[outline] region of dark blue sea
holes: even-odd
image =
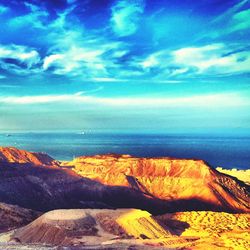
[[[125,133],[121,134],[103,133],[85,133],[83,134],[75,132],[65,133],[32,133],[14,133],[8,134],[4,133],[0,133],[0,146],[11,146],[35,152],[45,152],[59,160],[72,160],[75,156],[112,153],[123,154],[130,154],[134,156],[145,157],[156,157],[163,156],[167,157],[188,158],[202,159],[208,162],[211,166],[215,167],[219,166],[225,168],[250,169],[250,136],[234,136],[202,135],[187,135],[145,134],[133,134]]]

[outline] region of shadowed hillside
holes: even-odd
[[[2,203],[0,203],[0,222],[1,220],[0,227],[0,233],[15,228],[22,226],[30,222],[38,217],[41,213],[28,209],[23,208],[18,206]]]
[[[63,163],[63,166],[70,166],[72,170],[81,175],[111,186],[116,185],[131,188],[138,191],[151,198],[165,200],[169,202],[184,200],[197,201],[197,207],[196,205],[191,209],[200,210],[204,210],[245,211],[249,211],[249,187],[242,182],[236,179],[217,171],[201,160],[176,159],[170,158],[137,158],[126,155],[98,155],[87,157],[79,157],[68,163]],[[207,208],[203,206],[199,206],[203,203],[207,204]]]
[[[0,164],[1,171],[0,182],[0,201],[41,211],[45,211],[60,208],[138,208],[146,210],[154,214],[179,211],[206,210],[234,212],[238,211],[249,212],[249,198],[246,185],[216,171],[201,161],[179,160],[165,158],[153,159],[142,159],[125,156],[110,156],[82,157],[71,163],[63,164],[68,165],[76,164],[72,170],[49,165],[46,157],[45,162],[30,159],[25,161],[28,152],[5,148],[5,153],[12,161],[8,162],[7,156]],[[52,163],[56,162],[51,158]]]

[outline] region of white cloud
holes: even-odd
[[[171,74],[171,76],[181,75],[186,73],[190,70],[189,69],[184,67],[185,68],[178,68],[173,70]]]
[[[224,20],[228,19],[242,7],[250,1],[248,0],[243,0],[238,2],[230,8],[226,10],[227,11],[217,17],[212,21],[215,23],[220,22]]]
[[[0,45],[0,67],[6,70],[23,73],[25,70],[29,69],[29,70],[40,62],[40,56],[38,52],[32,48],[26,47],[28,46],[23,46],[12,44],[8,45]],[[19,65],[14,62],[10,62],[7,60],[12,59],[25,65],[22,66]]]
[[[120,82],[129,81],[126,79],[113,78],[109,77],[98,77],[90,79],[93,81],[100,82]]]
[[[70,73],[72,75],[78,75],[83,74],[86,76],[98,76],[100,73],[105,74],[105,66],[100,56],[105,52],[101,49],[93,50],[93,49],[78,47],[75,46],[62,53],[58,54],[53,54],[45,57],[43,65],[43,69],[46,70],[50,68],[50,67],[54,67],[53,72],[56,74],[66,74]]]
[[[57,13],[58,17],[48,26],[48,32],[47,36],[50,46],[44,59],[43,64],[43,70],[49,70],[55,74],[69,76],[77,76],[86,79],[99,79],[117,78],[113,76],[113,71],[120,67],[117,64],[117,59],[125,55],[128,51],[124,42],[112,41],[104,37],[97,35],[85,30],[83,25],[79,26],[77,22],[72,23],[70,17],[68,20],[68,17],[76,6],[72,6],[61,12]]]
[[[9,23],[10,26],[20,28],[24,26],[28,26],[31,25],[30,27],[42,29],[46,29],[47,27],[45,24],[49,15],[49,13],[45,10],[39,8],[38,6],[25,2],[25,6],[29,9],[30,12],[28,14],[15,17],[10,20]]]
[[[143,108],[150,107],[156,107],[160,108],[169,107],[205,107],[209,108],[226,107],[234,107],[241,106],[250,105],[249,99],[247,99],[236,93],[227,93],[204,95],[199,95],[184,97],[160,97],[156,98],[146,97],[126,97],[128,98],[121,97],[111,98],[103,97],[99,97],[84,95],[84,92],[78,92],[74,94],[56,95],[26,96],[14,96],[0,97],[0,103],[11,105],[12,104],[22,105],[35,104],[58,103],[71,103],[98,105],[103,105],[117,107],[139,107]]]
[[[144,11],[144,1],[140,0],[134,1],[128,0],[130,1],[120,0],[112,7],[111,27],[112,27],[113,31],[119,36],[128,36],[133,34],[137,31],[138,27],[138,24],[140,16]]]
[[[214,39],[215,38],[220,38],[220,39],[229,34],[230,34],[234,33],[238,31],[242,32],[243,31],[248,32],[250,25],[249,18],[250,20],[250,13],[249,8],[242,10],[245,6],[246,8],[249,1],[250,0],[243,0],[237,2],[220,15],[215,18],[211,23],[212,30],[210,31],[206,30],[203,34],[204,38],[210,37]],[[234,35],[237,36],[237,34]]]
[[[232,20],[228,29],[228,33],[230,33],[232,32],[246,30],[250,28],[250,9],[246,9],[248,10],[244,10],[237,13],[233,16]]]
[[[145,74],[147,73],[151,74],[151,70],[153,69],[155,73],[154,73],[153,77],[154,81],[161,82],[166,82],[164,83],[170,82],[171,77],[174,77],[180,75],[184,75],[189,72],[189,68],[182,65],[180,65],[175,62],[174,63],[172,52],[168,50],[162,50],[153,53],[141,60],[139,60],[138,65],[141,67]]]
[[[224,65],[228,63],[228,58],[224,57],[224,58],[220,56],[221,55],[217,53],[220,52],[223,47],[223,45],[219,44],[212,44],[214,45],[209,45],[201,47],[192,47],[184,48],[177,50],[173,52],[174,61],[176,64],[183,65],[187,65],[195,67],[201,72],[202,72],[212,66],[219,65]]]
[[[125,55],[130,51],[128,50],[119,50],[119,49],[118,47],[116,51],[115,49],[112,55],[112,57],[117,58],[119,58]],[[122,44],[119,45],[122,46]]]
[[[78,22],[76,13],[74,11],[77,5],[72,1],[68,1],[68,7],[62,11],[56,12],[56,18],[48,20],[48,13],[44,9],[33,4],[25,3],[27,10],[29,11],[27,15],[17,17],[11,20],[18,26],[29,24],[41,26],[44,30],[39,32],[43,35],[36,40],[43,39],[46,32],[46,54],[43,59],[43,64],[39,70],[48,71],[57,75],[76,76],[80,79],[90,80],[98,82],[114,82],[125,81],[129,79],[138,80],[153,80],[156,82],[160,82],[172,80],[178,80],[182,77],[196,76],[200,77],[215,76],[222,74],[235,74],[249,72],[249,67],[250,59],[248,53],[243,51],[232,54],[231,52],[238,48],[239,46],[226,45],[222,43],[180,48],[173,51],[168,48],[157,51],[157,48],[152,48],[151,52],[147,54],[144,50],[139,55],[135,51],[136,47],[128,41],[119,42],[107,36],[107,26],[102,30],[88,30],[83,23]],[[120,0],[115,2],[111,9],[111,17],[109,27],[111,26],[116,35],[121,37],[131,35],[137,31],[140,17],[144,11],[144,0],[131,1]],[[32,68],[41,61],[37,51],[33,50],[9,58],[16,59],[20,62],[24,63],[28,68]],[[3,59],[0,63],[0,67],[15,72],[23,73],[24,69],[20,65],[6,62]],[[236,13],[240,9],[233,9],[233,13],[240,18],[249,14],[243,11]],[[245,4],[243,0],[241,4]]]
[[[64,56],[61,54],[55,54],[48,56],[44,58],[43,69],[46,70],[51,66],[54,64],[56,64],[58,61],[63,60]]]
[[[232,49],[230,49],[228,45],[220,44],[212,44],[200,47],[189,47],[176,50],[172,52],[173,58],[173,63],[185,69],[194,67],[197,71],[197,73],[202,74],[210,74],[214,73],[219,74],[242,73],[250,71],[249,65],[250,61],[249,53],[245,51],[236,52],[231,54]]]
[[[157,57],[159,57],[159,53],[154,53],[156,54],[153,54],[148,57],[140,63],[139,64],[145,69],[157,66],[160,64],[159,58]]]
[[[175,50],[163,50],[151,53],[143,58],[137,57],[134,63],[138,68],[139,66],[144,73],[144,77],[147,74],[155,80],[159,81],[172,79],[170,77],[189,77],[202,76],[206,77],[210,75],[212,76],[216,76],[246,73],[250,73],[250,57],[248,48],[244,49],[244,46],[240,46],[240,44],[233,44],[215,43],[197,47],[186,47]],[[153,71],[155,75],[151,75]],[[238,48],[242,47],[242,49]]]
[[[50,22],[49,28],[63,30],[61,31],[66,31],[64,30],[67,25],[67,18],[71,12],[75,9],[75,7],[77,6],[73,5],[69,7],[64,10],[65,11],[59,12],[57,13],[58,17],[51,23]]]

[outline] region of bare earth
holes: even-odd
[[[25,227],[0,235],[0,249],[19,249],[27,244],[31,244],[30,247],[35,246],[38,250],[43,245],[60,246],[74,246],[78,249],[102,249],[105,247],[112,247],[107,249],[128,249],[132,246],[136,249],[194,249],[225,249],[250,250],[250,214],[232,214],[220,212],[187,212],[171,213],[159,216],[153,216],[149,213],[145,211],[134,209],[119,209],[115,210],[101,209],[77,209],[75,210],[55,210],[47,213]],[[2,245],[8,242],[12,242],[12,245]]]
[[[193,160],[162,158],[135,158],[125,155],[108,155],[76,158],[74,161],[61,163],[44,154],[27,152],[13,148],[0,148],[0,165],[1,169],[0,196],[0,250],[17,249],[32,249],[41,250],[56,249],[60,250],[101,249],[141,250],[150,249],[223,250],[250,250],[250,213],[249,192],[250,170],[239,171],[235,170],[226,170],[221,168],[213,169],[203,161]],[[118,209],[96,209],[101,202]],[[38,217],[41,213],[35,211],[38,207],[40,211],[53,210],[42,215]],[[91,201],[92,209],[86,209],[87,200]],[[76,207],[85,209],[62,209],[54,210],[58,207],[70,208]],[[140,209],[131,208],[127,209],[121,208],[135,206]],[[162,206],[163,213],[159,216],[159,210]],[[19,204],[19,206],[9,205],[5,203]],[[27,201],[22,208],[24,197]],[[12,192],[12,196],[7,195]]]
[[[235,177],[239,180],[244,182],[249,185],[250,185],[250,169],[244,170],[240,170],[234,169],[230,170],[228,169],[224,169],[220,167],[216,168],[219,172]]]

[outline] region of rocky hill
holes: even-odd
[[[179,211],[207,210],[233,212],[248,212],[250,203],[247,185],[228,176],[220,173],[200,160],[194,160],[159,158],[151,159],[126,156],[108,155],[78,158],[71,162],[63,163],[59,168],[57,161],[43,154],[32,153],[12,148],[1,150],[3,156],[0,165],[1,172],[0,179],[0,201],[40,211],[47,211],[60,208],[137,208],[146,210],[154,214]]]
[[[79,157],[68,163],[62,164],[65,166],[70,166],[73,171],[82,176],[92,179],[109,186],[121,186],[130,188],[136,190],[153,199],[159,199],[171,202],[176,201],[182,201],[180,205],[187,205],[184,209],[207,210],[249,211],[249,187],[236,179],[219,172],[201,160],[180,159],[166,158],[137,158],[126,155],[98,155],[91,157]],[[191,207],[188,206],[188,201],[190,202]],[[194,201],[193,207],[191,204]]]
[[[28,209],[23,208],[18,206],[6,204],[4,203],[0,203],[0,217],[1,221],[0,226],[0,233],[6,231],[19,227],[23,226],[27,224],[37,218],[41,213]]]
[[[249,186],[234,178],[219,172],[200,160],[175,159],[167,158],[137,158],[126,155],[100,155],[89,157],[80,157],[71,162],[58,162],[45,154],[28,152],[14,148],[1,148],[0,169],[0,249],[53,249],[64,245],[68,249],[178,249],[239,249],[246,250],[250,247],[249,243],[250,235],[249,213],[250,209]],[[41,213],[36,211],[49,212],[37,218]],[[232,214],[223,212],[237,212],[242,214]]]
[[[22,150],[12,147],[0,147],[0,163],[18,163],[23,164],[42,165],[57,166],[58,162],[51,157],[45,153],[35,153]]]
[[[19,242],[24,243],[40,243],[52,245],[70,245],[78,239],[79,243],[82,241],[86,244],[87,241],[89,245],[98,244],[118,237],[121,239],[141,238],[148,239],[166,237],[172,235],[165,229],[153,218],[151,214],[145,211],[132,209],[121,209],[115,210],[99,209],[69,209],[67,210],[57,210],[51,211],[43,215],[28,225],[18,230],[13,234],[12,238],[18,239]]]

